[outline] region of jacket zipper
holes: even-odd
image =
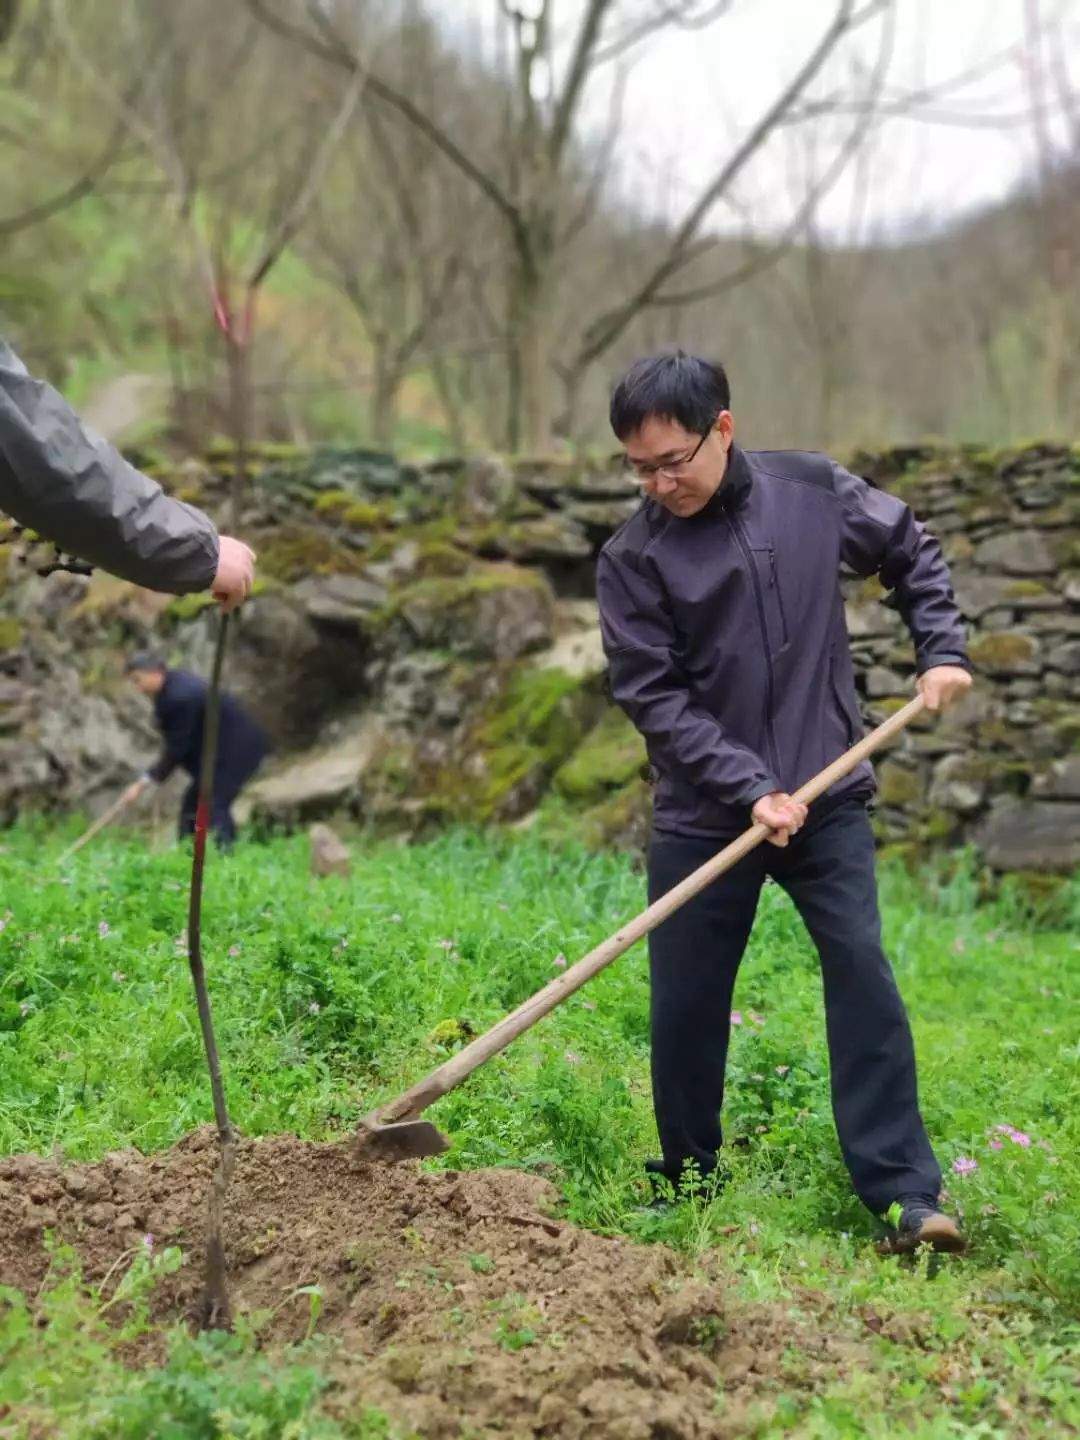
[[[837,706],[845,728],[849,748],[856,743],[857,734],[847,707],[843,699],[835,671],[836,661],[835,645],[830,649],[829,660],[829,680],[833,698]]]
[[[770,575],[771,585],[775,592],[781,632],[781,642],[784,647],[789,643],[789,637],[787,623],[782,594],[779,584],[778,578],[775,552],[771,547],[769,551],[770,563]]]
[[[754,592],[767,666],[766,705],[765,716],[766,736],[776,781],[781,782],[779,755],[773,726],[774,684],[772,654],[770,650],[765,608],[760,581],[747,539],[738,520],[729,514],[728,519],[750,576]]]

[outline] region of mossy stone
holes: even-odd
[[[918,802],[922,796],[923,786],[918,772],[903,766],[892,760],[885,760],[878,769],[877,776],[879,797],[882,804],[902,809]]]
[[[620,789],[638,774],[647,755],[642,738],[621,710],[611,707],[554,776],[554,789],[567,799],[585,805],[596,804],[612,791]]]
[[[342,545],[324,531],[296,525],[283,525],[257,544],[260,568],[267,574],[286,583],[294,583],[310,575],[357,574],[362,569],[363,559],[358,553]]]
[[[998,631],[984,634],[975,639],[969,647],[969,656],[973,665],[990,673],[1007,674],[1032,673],[1037,669],[1036,658],[1038,646],[1034,638],[1020,631]]]
[[[0,652],[16,650],[22,642],[22,627],[19,621],[12,617],[0,617]]]

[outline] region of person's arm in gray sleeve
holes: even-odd
[[[862,577],[877,574],[885,588],[892,593],[887,602],[899,611],[912,636],[915,645],[917,674],[945,664],[969,669],[964,626],[953,592],[949,572],[938,542],[901,499],[877,489],[833,462],[833,485],[842,507],[841,560]]]
[[[180,594],[210,589],[218,569],[219,537],[213,522],[198,509],[167,496],[159,485],[126,462],[115,448],[86,428],[57,390],[30,375],[9,346],[0,339],[0,508],[17,522],[74,556],[146,588]]]
[[[760,757],[730,737],[716,718],[692,703],[690,691],[673,658],[674,629],[662,594],[654,581],[624,561],[602,551],[597,564],[597,587],[603,643],[609,666],[611,694],[649,744],[649,753],[664,770],[678,775],[721,804],[751,806],[760,798],[782,788]]]

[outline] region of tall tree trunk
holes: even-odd
[[[251,356],[250,333],[238,337],[231,329],[225,336],[229,383],[229,406],[231,437],[235,447],[234,470],[230,486],[229,524],[231,533],[239,533],[242,504],[246,496],[248,477],[248,447],[250,430],[251,376]]]
[[[370,410],[370,424],[373,441],[377,447],[389,450],[393,446],[397,425],[397,404],[402,375],[385,348],[377,344],[375,350],[375,374]]]
[[[460,454],[466,450],[466,439],[462,411],[462,402],[455,388],[450,366],[445,356],[437,354],[432,358],[431,365],[432,375],[453,449]]]
[[[510,352],[509,438],[512,450],[524,449],[540,453],[550,448],[552,439],[551,375],[548,350],[549,340],[545,307],[547,291],[544,272],[533,260],[517,262],[512,278],[509,348]]]

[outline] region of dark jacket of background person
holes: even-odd
[[[219,558],[218,532],[210,519],[197,509],[167,496],[158,485],[125,461],[115,448],[86,428],[64,400],[50,385],[31,377],[10,347],[0,339],[0,510],[68,553],[124,579],[162,592],[185,593],[207,590],[214,580]]]
[[[732,445],[727,475],[707,505],[694,516],[681,520],[650,499],[606,542],[597,565],[597,592],[612,695],[644,737],[658,777],[654,805],[655,828],[689,835],[716,836],[736,832],[749,823],[748,807],[767,793],[792,792],[852,745],[862,734],[840,584],[842,565],[860,576],[878,575],[914,637],[917,673],[941,664],[967,665],[963,625],[939,545],[901,500],[876,489],[823,455],[799,452],[746,452]],[[866,761],[829,794],[874,792],[873,770]]]
[[[185,670],[170,669],[154,701],[155,715],[164,740],[164,752],[147,774],[157,783],[163,782],[179,766],[197,782],[200,770],[208,682]],[[266,756],[268,747],[265,733],[234,697],[223,693],[221,700],[218,752],[215,770],[215,789],[234,795]]]

